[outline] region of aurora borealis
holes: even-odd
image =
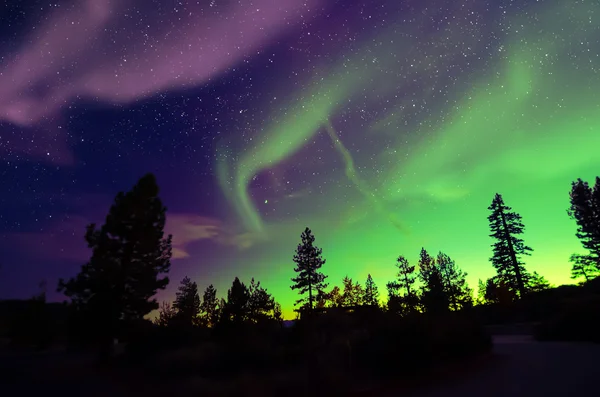
[[[177,283],[187,274],[203,288],[213,282],[222,296],[236,275],[245,280],[255,277],[280,301],[289,317],[296,295],[289,287],[293,271],[292,254],[306,225],[312,229],[327,261],[323,268],[332,286],[346,275],[363,282],[369,272],[383,293],[385,283],[394,277],[396,257],[401,254],[415,261],[421,247],[450,255],[469,275],[470,286],[493,274],[486,209],[497,191],[523,218],[526,228],[524,239],[535,251],[525,264],[555,284],[570,282],[568,256],[582,250],[575,236],[575,224],[566,214],[570,181],[600,176],[600,3],[594,1],[504,0],[356,1],[298,0],[266,1],[133,1],[90,0],[47,3],[29,0],[0,9],[0,172],[3,188],[0,204],[0,298],[31,296],[42,278],[52,287],[58,278],[73,275],[88,255],[83,237],[85,223],[102,221],[116,192],[130,188],[144,172],[156,173],[168,211],[168,228],[175,238],[170,287],[159,298],[172,299]]]

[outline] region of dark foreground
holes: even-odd
[[[453,371],[435,384],[423,386],[420,390],[389,392],[385,396],[406,395],[417,397],[428,397],[511,396],[515,397],[550,396],[574,396],[579,397],[598,396],[597,382],[600,377],[600,367],[596,364],[600,353],[600,345],[579,343],[535,342],[529,336],[506,335],[494,337],[494,350],[492,355],[473,366]],[[91,363],[84,357],[64,359],[64,353],[57,352],[40,354],[15,354],[0,353],[0,395],[60,395],[64,397],[85,395],[118,397],[135,394],[123,381],[107,375],[92,373],[86,370]],[[65,382],[65,372],[69,374],[69,383]],[[55,364],[65,362],[66,366]]]
[[[468,397],[472,396],[501,397],[570,396],[577,397],[598,396],[598,379],[600,379],[600,366],[596,365],[600,354],[600,345],[580,343],[556,342],[536,342],[530,336],[510,335],[494,336],[493,354],[480,368],[470,369],[468,373],[446,379],[440,383],[409,394],[412,397]],[[390,397],[401,393],[388,393]]]

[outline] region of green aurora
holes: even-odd
[[[600,174],[600,58],[592,49],[600,36],[600,4],[589,2],[545,4],[523,16],[507,19],[496,58],[459,77],[452,91],[457,99],[436,107],[416,124],[408,101],[393,94],[411,75],[390,73],[403,50],[410,51],[413,38],[396,34],[392,49],[389,30],[365,42],[360,52],[341,55],[338,64],[325,68],[305,89],[290,96],[289,104],[267,118],[272,121],[258,129],[252,145],[240,144],[240,151],[220,157],[218,167],[221,186],[245,233],[256,235],[257,244],[231,255],[230,260],[258,264],[235,269],[241,278],[257,277],[282,304],[287,317],[292,317],[292,304],[297,294],[288,287],[293,273],[292,255],[305,225],[311,227],[327,261],[323,268],[331,285],[340,285],[345,274],[363,283],[369,272],[385,296],[385,283],[395,277],[394,260],[401,254],[415,262],[421,246],[436,254],[440,250],[450,255],[469,275],[470,286],[476,288],[477,280],[493,276],[487,210],[496,191],[524,218],[526,243],[535,249],[532,256],[525,259],[527,269],[539,272],[555,284],[570,283],[569,255],[582,250],[575,236],[575,223],[567,217],[569,184],[578,177],[589,180]],[[316,178],[307,180],[291,198],[252,193],[251,182],[256,175],[273,170],[283,174],[293,167],[314,167],[315,146],[333,167],[319,170]],[[477,43],[465,41],[464,33],[441,32],[431,38],[431,43],[447,38],[442,48],[433,45],[422,51],[423,61],[412,68],[415,78],[427,77],[417,96],[427,102],[439,87],[431,77],[435,69],[443,70],[445,59],[462,55],[463,48]],[[342,113],[349,108],[382,102],[392,103],[361,127],[344,121]],[[217,285],[222,288],[230,286],[229,273],[222,272]],[[351,141],[355,135],[365,142],[388,142],[360,147]]]

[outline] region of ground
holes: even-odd
[[[600,354],[600,345],[576,343],[540,342],[533,341],[530,336],[512,335],[494,336],[494,352],[479,368],[469,369],[469,373],[448,379],[424,389],[407,394],[412,397],[482,397],[499,397],[572,396],[577,397],[598,396],[598,381],[600,377],[600,366],[596,365]],[[401,394],[390,392],[389,397]]]
[[[597,383],[600,378],[600,367],[596,364],[600,353],[600,345],[576,343],[537,342],[525,335],[500,335],[494,337],[494,349],[492,354],[470,365],[454,369],[449,375],[440,378],[433,384],[426,385],[416,390],[388,391],[384,396],[439,397],[495,397],[574,396],[579,397],[598,396]],[[0,395],[59,395],[63,397],[78,396],[107,396],[115,397],[131,395],[122,383],[112,377],[93,374],[85,370],[90,363],[85,357],[70,359],[68,367],[54,365],[64,353],[50,352],[42,354],[14,355],[0,353]],[[68,375],[69,382],[64,382]]]

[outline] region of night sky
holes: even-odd
[[[579,177],[589,180],[600,174],[600,5],[599,1],[449,0],[376,1],[332,0],[82,0],[45,2],[3,1],[0,12],[0,298],[26,298],[37,292],[40,281],[47,280],[49,299],[62,300],[55,290],[57,278],[73,276],[90,255],[83,238],[86,223],[102,222],[117,191],[129,189],[145,172],[156,173],[167,212],[167,230],[175,236],[170,286],[158,298],[171,299],[179,281],[188,274],[202,289],[213,282],[222,296],[236,275],[246,282],[254,275],[281,302],[288,316],[297,292],[289,290],[293,253],[305,226],[311,227],[327,261],[322,270],[338,285],[346,274],[362,282],[370,272],[381,289],[395,275],[394,261],[400,253],[415,262],[421,247],[449,254],[469,275],[470,285],[493,274],[487,209],[496,191],[524,218],[526,243],[535,249],[525,265],[557,284],[569,282],[569,254],[582,251],[575,237],[575,223],[566,215],[570,182]]]

